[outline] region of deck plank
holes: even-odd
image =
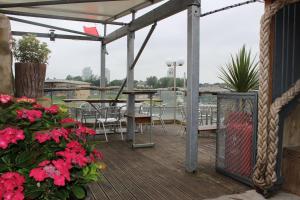
[[[199,168],[198,173],[194,174],[185,173],[184,163],[185,153],[185,135],[177,134],[178,126],[167,126],[167,133],[164,133],[160,125],[156,125],[153,130],[155,146],[154,148],[132,150],[129,143],[120,140],[118,135],[109,135],[109,143],[102,143],[97,145],[98,149],[104,153],[105,157],[104,161],[107,165],[107,170],[103,171],[104,180],[90,187],[94,195],[95,199],[100,199],[109,200],[113,199],[120,200],[138,199],[153,200],[187,200],[213,198],[223,195],[242,192],[246,191],[249,188],[238,183],[228,178],[216,173],[214,168],[215,160],[215,138],[203,138],[199,137],[199,154],[198,152]],[[148,134],[138,135],[138,140],[145,140]]]

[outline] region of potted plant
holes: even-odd
[[[103,157],[102,153],[98,151],[86,141],[87,135],[94,135],[95,131],[84,126],[75,120],[68,117],[66,109],[57,105],[53,105],[49,107],[44,107],[37,103],[35,99],[25,97],[19,98],[14,98],[8,95],[0,94],[0,195],[0,199],[8,200],[9,199],[17,200],[28,199],[28,200],[35,199],[39,200],[52,199],[66,200],[77,199],[83,199],[87,196],[86,184],[90,182],[97,181],[100,177],[100,171],[104,165],[100,161]]]
[[[15,64],[15,82],[16,96],[19,97],[26,96],[31,98],[35,98],[42,97],[43,95],[44,84],[46,71],[46,66],[49,57],[50,51],[48,48],[46,43],[41,43],[33,34],[29,34],[24,36],[20,39],[18,41],[14,41],[13,50],[13,54],[17,62]]]
[[[225,168],[230,172],[242,176],[249,177],[252,173],[253,133],[254,128],[252,111],[253,107],[249,109],[249,105],[245,97],[241,97],[252,90],[257,90],[259,85],[258,72],[258,64],[251,55],[251,50],[248,51],[244,45],[235,56],[231,56],[231,62],[230,62],[220,69],[220,79],[224,81],[226,88],[233,92],[239,93],[241,98],[234,98],[233,95],[238,96],[235,94],[227,94],[228,96],[234,102],[231,110],[225,118],[224,123],[226,128],[225,149]]]

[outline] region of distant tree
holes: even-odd
[[[85,67],[84,69],[83,67],[82,74],[82,79],[85,80],[89,80],[93,74],[93,72],[91,68],[92,67]]]
[[[75,76],[71,78],[73,79],[71,80],[79,81],[83,81],[82,77],[80,76]]]
[[[67,75],[66,80],[73,80],[73,77],[71,75]]]
[[[164,88],[171,87],[173,84],[173,78],[167,77],[163,77],[158,80],[158,85],[160,88]]]
[[[158,82],[158,87],[162,88],[173,87],[174,85],[174,79],[171,77],[163,77],[159,79]],[[183,87],[184,85],[184,79],[180,78],[176,78],[176,87]]]
[[[146,79],[146,85],[152,88],[157,88],[158,84],[158,78],[155,76],[151,76],[147,78]]]
[[[118,80],[116,79],[112,81],[109,83],[109,86],[121,86],[123,82],[123,80]]]

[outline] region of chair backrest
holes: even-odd
[[[149,105],[147,104],[141,104],[139,108],[139,113],[142,114],[149,114]]]
[[[160,117],[164,114],[166,109],[166,105],[164,104],[163,104],[159,106],[155,106],[154,108],[158,108],[159,112],[160,113],[158,113]]]
[[[108,106],[110,107],[106,107],[105,110],[105,116],[106,120],[108,118],[114,118],[118,120],[120,120],[121,116],[121,108],[117,106]]]
[[[81,114],[87,115],[88,114],[92,115],[96,114],[96,110],[88,103],[82,103],[79,107]]]

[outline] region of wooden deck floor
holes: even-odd
[[[148,200],[184,200],[212,198],[227,194],[244,192],[249,188],[219,174],[214,171],[215,153],[215,139],[211,137],[199,137],[199,171],[195,174],[190,174],[185,172],[184,168],[185,146],[185,138],[177,134],[179,126],[167,125],[168,132],[164,134],[160,126],[154,127],[154,136],[155,148],[131,150],[129,143],[119,140],[120,136],[109,136],[109,142],[98,144],[98,148],[104,153],[107,168],[103,173],[103,177],[101,182],[91,184],[92,198],[96,200],[123,200],[127,199]]]

